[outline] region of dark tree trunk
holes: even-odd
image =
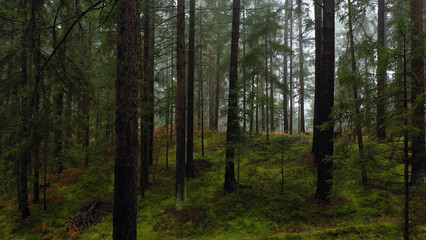
[[[323,57],[322,61],[323,65],[323,78],[319,79],[321,82],[315,85],[319,87],[318,91],[318,95],[315,96],[316,100],[315,111],[318,111],[316,115],[319,125],[333,120],[330,118],[331,110],[334,104],[334,65],[335,53],[334,49],[335,45],[335,21],[334,23],[335,15],[334,8],[335,4],[335,0],[324,0],[323,9]],[[328,128],[321,131],[316,131],[318,142],[314,155],[315,160],[318,164],[317,185],[316,193],[315,197],[318,202],[329,202],[330,198],[330,193],[332,185],[332,172],[333,162],[331,159],[327,159],[328,156],[333,156],[333,124],[331,123]]]
[[[30,118],[32,117],[29,113],[31,107],[29,103],[30,99],[27,94],[19,100],[22,102],[20,109],[20,114],[21,120],[19,132],[20,134],[20,141],[23,141],[23,146],[20,150],[18,162],[19,162],[19,183],[18,187],[19,191],[18,198],[18,203],[21,214],[21,219],[25,219],[30,216],[30,213],[28,199],[28,189],[27,185],[28,181],[28,166],[31,160],[31,139]],[[28,45],[29,38],[28,37],[29,31],[28,26],[25,25],[21,36],[20,43],[21,47],[20,52],[20,65],[21,69],[20,76],[20,86],[25,92],[29,91],[28,71],[27,67],[29,46]],[[27,0],[23,0],[22,3],[22,11],[26,23],[28,16],[28,4]]]
[[[148,72],[145,74],[149,74],[148,88],[149,92],[148,93],[148,126],[149,130],[148,161],[150,166],[154,165],[153,164],[153,153],[154,145],[153,147],[154,135],[154,77],[154,70],[155,62],[153,50],[154,50],[155,32],[155,0],[151,0],[149,6],[149,35],[149,49],[150,47],[148,62],[149,60]]]
[[[298,0],[298,23],[299,31],[298,35],[299,43],[299,92],[299,132],[305,132],[305,128],[304,107],[304,63],[303,42],[302,21],[302,1]]]
[[[199,94],[200,104],[199,108],[200,114],[199,122],[200,120],[201,140],[201,149],[202,157],[204,157],[204,101],[203,80],[203,51],[202,53],[203,47],[203,33],[202,22],[202,18],[200,18],[200,24],[199,22],[200,30],[200,40],[199,61]]]
[[[214,122],[215,130],[218,131],[219,131],[219,109],[220,105],[219,101],[220,89],[220,75],[219,68],[221,56],[221,50],[222,50],[218,45],[217,49],[216,62],[216,71],[215,90],[215,100],[214,107],[215,105],[214,116]],[[219,39],[219,34],[218,37]]]
[[[237,143],[239,135],[238,106],[238,90],[237,86],[238,76],[238,46],[239,36],[240,14],[240,0],[233,0],[232,28],[231,45],[230,70],[229,81],[228,115],[227,126],[226,155],[226,167],[225,171],[224,194],[231,193],[235,191],[238,187],[238,184],[235,179],[234,159],[234,155],[235,145]]]
[[[290,68],[289,77],[289,95],[290,99],[289,114],[289,134],[293,134],[293,53],[292,53],[290,55],[290,63],[289,70]],[[289,18],[290,30],[290,45],[289,47],[291,51],[292,52],[293,48],[293,0],[290,0]]]
[[[246,84],[247,86],[246,79],[246,67],[247,66],[243,65],[243,77],[242,75],[243,81],[243,107],[242,111],[243,115],[243,132],[246,132],[246,125],[247,121],[246,114],[247,116],[246,109]],[[242,28],[243,28],[242,33],[243,31],[243,57],[246,53],[246,49],[245,30],[245,25],[243,25]],[[243,23],[245,20],[246,16],[245,14],[246,10],[244,7],[246,6],[243,6]]]
[[[274,106],[274,85],[272,80],[271,78],[270,85],[270,117],[271,115],[270,123],[270,127],[271,125],[270,131],[273,132],[275,131],[274,112],[275,111]],[[269,55],[270,61],[269,59],[270,65],[270,70],[271,74],[273,72],[272,63],[273,52],[272,51],[272,47],[270,47],[269,52],[270,53]]]
[[[412,166],[411,183],[415,185],[420,185],[426,182],[426,166],[425,143],[425,130],[424,126],[425,122],[424,115],[424,96],[421,95],[425,93],[424,76],[424,57],[423,34],[423,5],[421,0],[411,0],[410,5],[410,9],[411,21],[414,26],[411,33],[411,48],[413,57],[411,61],[411,71],[413,74],[411,78],[411,84],[412,88],[411,93],[411,100],[413,108],[413,112],[412,123],[416,130],[411,136],[412,142]]]
[[[148,170],[153,161],[152,158],[152,141],[151,130],[153,122],[153,98],[154,72],[152,58],[153,60],[153,47],[152,43],[154,30],[151,28],[153,19],[151,7],[152,0],[143,0],[144,24],[144,40],[143,47],[144,45],[143,58],[143,82],[141,92],[141,139],[141,172],[140,181],[141,197],[145,198],[145,190],[148,188],[149,184],[148,176],[149,174]]]
[[[288,133],[289,132],[288,111],[288,52],[284,52],[284,63],[283,70],[284,74],[283,79],[283,90],[282,88],[283,94],[283,129],[284,133]],[[289,0],[285,0],[285,9],[286,7],[285,14],[284,35],[284,45],[288,47],[289,37],[288,30],[289,20],[290,22],[289,15]]]
[[[265,91],[266,95],[265,99],[266,111],[264,117],[265,115],[266,121],[266,140],[269,141],[269,108],[268,89],[269,80],[268,77],[268,41],[266,37],[265,42],[265,55],[266,53],[265,60]]]
[[[356,123],[355,132],[356,132],[360,159],[361,163],[362,184],[365,185],[367,184],[367,175],[365,163],[364,148],[363,141],[361,120],[360,107],[358,92],[358,80],[354,78],[353,80],[353,96],[355,104],[355,119]],[[354,37],[353,33],[352,20],[353,16],[352,13],[352,7],[351,0],[348,0],[348,14],[349,40],[349,44],[351,60],[351,70],[356,77],[357,71],[355,55]]]
[[[187,125],[187,150],[186,173],[186,177],[191,178],[194,176],[193,155],[193,137],[194,103],[194,77],[195,69],[194,65],[195,55],[195,0],[190,0],[190,8],[189,31],[189,40],[188,63],[188,94]]]
[[[256,120],[255,118],[256,122],[256,133],[260,132],[259,131],[259,106],[260,102],[259,95],[259,76],[256,76]]]
[[[323,41],[322,30],[323,26],[322,25],[322,6],[323,0],[314,0],[315,30],[315,91],[314,106],[319,106],[319,98],[315,97],[320,94],[319,91],[321,87],[319,84],[321,84],[322,74],[322,53],[323,55],[322,48]],[[314,109],[314,119],[313,138],[312,153],[315,154],[315,150],[319,142],[318,135],[319,128],[318,117],[318,113],[317,109]],[[317,166],[316,158],[314,158],[314,165]]]
[[[378,0],[378,40],[379,44],[378,55],[377,80],[377,114],[376,127],[377,135],[378,139],[382,140],[386,138],[385,115],[386,114],[385,107],[385,100],[383,96],[385,91],[386,79],[386,56],[384,55],[385,39],[385,0]]]
[[[35,82],[40,82],[41,78],[39,73],[41,69],[41,44],[40,31],[37,31],[37,23],[40,19],[40,12],[43,1],[33,2],[32,11],[32,48],[33,57],[36,74]],[[33,193],[33,204],[38,203],[40,198],[39,188],[40,186],[39,182],[40,176],[40,155],[41,135],[40,130],[37,126],[33,132],[33,144],[34,170]],[[39,107],[40,99],[40,95],[38,91],[34,94],[34,114],[35,120],[38,124],[40,121]]]
[[[140,33],[139,28],[140,17],[139,4],[139,0],[117,0],[117,60],[115,88],[116,90],[116,112],[115,121],[116,143],[115,165],[114,172],[114,196],[113,219],[113,239],[118,240],[127,240],[136,239],[136,233],[137,201],[136,194],[137,176],[136,172],[137,166],[138,131],[137,127],[138,121],[138,95],[137,82],[138,80],[140,43],[139,38]]]
[[[214,48],[212,43],[211,42],[213,40],[210,40],[210,44],[209,51],[210,51],[209,66],[209,75],[210,73],[209,80],[209,126],[210,130],[215,130],[215,92],[214,73],[214,69],[215,71],[214,64]],[[212,20],[212,17],[210,13],[209,20]]]
[[[404,114],[403,120],[404,132],[403,130],[404,138],[404,194],[404,198],[403,221],[403,236],[404,240],[409,240],[409,149],[408,145],[409,139],[407,127],[408,125],[408,119]],[[407,85],[407,81],[406,77],[407,73],[406,65],[407,67],[406,58],[406,46],[405,37],[404,35],[402,44],[403,46],[403,99],[402,97],[403,103],[403,111],[408,112],[408,102]]]
[[[249,96],[250,102],[250,127],[250,132],[251,134],[254,130],[254,118],[255,110],[254,106],[255,98],[255,84],[254,86],[255,80],[255,76],[256,75],[252,74],[251,88],[250,97]]]
[[[185,51],[185,0],[178,0],[177,13],[177,94],[176,102],[177,104],[176,111],[177,109],[176,120],[176,187],[176,209],[181,211],[183,202],[185,199],[185,115]]]

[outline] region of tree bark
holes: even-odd
[[[178,0],[177,11],[177,93],[176,104],[177,102],[176,112],[177,110],[176,119],[176,187],[176,210],[182,210],[182,204],[185,199],[185,115],[185,51],[185,0]]]
[[[353,95],[355,106],[355,123],[356,125],[355,130],[357,137],[360,161],[361,161],[361,175],[362,183],[365,187],[368,181],[365,163],[364,149],[363,140],[362,129],[361,120],[362,122],[360,111],[360,106],[358,92],[358,79],[354,78],[353,80]],[[354,37],[353,32],[352,19],[353,17],[351,0],[348,0],[348,12],[349,42],[350,47],[351,65],[351,70],[354,76],[357,76],[357,71],[355,55]]]
[[[136,232],[137,202],[136,194],[137,176],[136,172],[137,166],[138,131],[137,127],[138,97],[138,91],[137,86],[139,66],[139,54],[140,50],[139,41],[139,23],[140,21],[139,0],[117,0],[117,54],[115,87],[116,91],[116,112],[115,121],[116,143],[115,163],[114,172],[114,196],[113,219],[113,240],[127,239],[136,239]]]
[[[385,104],[385,100],[383,96],[385,91],[386,79],[386,56],[384,56],[385,40],[385,0],[378,0],[378,37],[379,47],[377,52],[378,54],[377,80],[377,111],[376,130],[378,139],[382,140],[386,138],[385,114],[386,114]]]
[[[230,69],[229,80],[228,114],[227,127],[226,154],[226,167],[225,171],[224,194],[231,193],[235,191],[238,187],[238,184],[235,179],[234,156],[235,144],[237,143],[239,136],[238,105],[238,91],[237,87],[238,75],[238,48],[239,36],[240,14],[240,0],[233,0],[232,28],[231,43]]]
[[[187,128],[187,150],[186,173],[186,177],[190,178],[194,178],[193,153],[193,136],[194,102],[194,77],[195,69],[194,65],[195,55],[195,0],[190,0],[190,8],[189,31],[189,41],[188,64],[188,91]]]
[[[298,35],[299,43],[299,92],[299,132],[305,132],[305,128],[304,107],[304,63],[303,42],[302,21],[302,1],[298,0],[298,23],[299,31]]]
[[[317,131],[319,143],[315,149],[314,160],[318,163],[317,186],[315,198],[319,202],[329,202],[330,198],[330,193],[332,185],[332,176],[333,160],[326,158],[333,156],[333,131],[334,125],[330,116],[332,108],[334,104],[334,81],[335,37],[335,14],[334,10],[335,2],[334,0],[324,0],[323,9],[323,54],[322,58],[323,68],[323,78],[319,79],[321,82],[315,85],[319,87],[318,92],[319,94],[315,96],[317,105],[315,105],[315,111],[317,111],[318,123],[320,125],[327,122],[329,123],[328,128],[321,131]]]
[[[292,54],[293,46],[293,0],[290,0],[290,10],[289,14],[290,32],[290,48],[291,52],[290,57],[290,64],[289,69],[290,67],[289,78],[289,86],[290,84],[289,91],[290,102],[289,111],[289,135],[293,134],[293,85],[293,52]]]
[[[411,135],[412,143],[412,161],[411,184],[418,185],[425,183],[426,179],[426,166],[425,143],[425,130],[424,126],[425,122],[424,115],[424,96],[421,95],[425,93],[424,76],[424,57],[423,34],[423,2],[420,0],[410,0],[410,9],[411,21],[414,26],[411,32],[411,49],[412,53],[411,68],[412,75],[411,80],[411,102],[413,109],[413,115],[411,120],[415,131],[413,131]]]
[[[318,85],[321,83],[322,75],[322,53],[323,55],[322,46],[323,42],[322,29],[323,28],[322,23],[322,19],[323,15],[322,13],[323,9],[322,8],[323,0],[314,0],[315,29],[315,89],[314,106],[319,106],[319,100],[316,96],[320,94],[319,90],[322,87]],[[314,117],[313,138],[312,153],[314,154],[318,144],[319,144],[318,133],[320,124],[318,122],[318,109],[314,109]],[[317,166],[316,160],[314,157],[314,165]]]
[[[141,156],[140,188],[141,192],[141,197],[145,198],[145,191],[149,185],[148,174],[149,176],[149,167],[151,163],[150,156],[151,132],[150,126],[151,122],[150,113],[153,102],[151,102],[153,93],[151,90],[151,83],[153,86],[153,67],[151,59],[153,57],[151,39],[151,31],[152,33],[151,24],[152,18],[151,4],[152,0],[144,0],[143,5],[144,19],[143,17],[144,29],[144,40],[143,45],[144,49],[143,54],[143,79],[141,93]]]
[[[21,120],[19,134],[20,132],[20,140],[23,144],[20,150],[18,162],[19,162],[19,196],[18,194],[19,207],[21,214],[21,219],[25,219],[30,216],[30,213],[28,199],[28,166],[31,160],[31,139],[30,118],[32,117],[29,113],[31,107],[29,103],[30,99],[28,96],[29,90],[29,83],[27,74],[28,72],[27,66],[28,58],[28,52],[29,48],[27,44],[29,40],[28,35],[29,31],[27,26],[22,26],[25,28],[21,36],[20,43],[21,47],[20,52],[20,65],[21,69],[20,76],[20,86],[27,94],[19,100],[23,103],[20,108],[20,114]],[[27,21],[28,16],[27,1],[25,0],[22,3],[22,7],[25,21]]]
[[[289,131],[288,114],[288,52],[284,53],[283,75],[283,87],[282,91],[283,97],[283,129],[284,133],[288,133]],[[289,8],[288,10],[289,5],[288,0],[286,0],[285,3],[286,11],[285,9],[285,14],[284,35],[284,44],[287,48],[288,46],[288,37],[289,37],[288,33],[289,17],[288,19],[289,13]]]
[[[214,108],[215,106],[214,115],[214,126],[216,131],[219,131],[219,110],[220,104],[219,100],[220,94],[220,73],[219,68],[221,56],[221,51],[222,49],[218,46],[216,49],[217,52],[216,57],[216,71],[215,90],[215,95],[214,100],[215,98]],[[218,37],[219,39],[219,34]]]

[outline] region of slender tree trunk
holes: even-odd
[[[409,240],[409,151],[408,144],[409,140],[408,131],[407,132],[408,121],[407,117],[403,117],[404,133],[404,198],[403,221],[403,236],[404,240]],[[407,73],[406,65],[406,50],[405,35],[403,38],[403,109],[407,114],[408,110],[407,81],[406,77]]]
[[[251,103],[250,110],[250,133],[252,133],[254,128],[254,111],[255,111],[254,107],[255,91],[254,93],[255,85],[255,76],[253,73],[252,76],[251,88],[250,97],[250,105]]]
[[[365,163],[364,149],[363,140],[361,120],[360,107],[358,92],[358,79],[353,79],[353,96],[355,104],[355,115],[356,127],[355,131],[357,136],[358,147],[361,164],[362,180],[362,184],[365,185],[367,184],[367,175]],[[355,55],[354,37],[353,33],[352,20],[353,15],[352,14],[352,7],[351,0],[348,0],[348,12],[349,38],[350,46],[351,66],[351,70],[355,76],[357,75],[357,71]]]
[[[323,71],[322,66],[322,57],[323,53],[322,48],[323,41],[322,30],[323,26],[322,25],[322,16],[323,18],[322,8],[323,0],[314,0],[315,29],[315,91],[314,106],[319,106],[319,100],[316,96],[321,94],[319,91],[321,87],[319,84],[321,84],[322,75]],[[313,138],[312,153],[315,154],[316,149],[319,142],[318,135],[319,137],[318,131],[320,131],[319,127],[320,125],[318,121],[318,113],[319,113],[318,109],[314,109],[314,119]],[[314,165],[317,166],[317,165],[316,158],[314,158]]]
[[[335,5],[335,0],[324,0],[323,9],[323,71],[323,78],[319,79],[322,83],[314,85],[321,87],[315,97],[320,99],[314,102],[320,104],[315,106],[315,110],[317,110],[318,122],[320,125],[333,119],[330,118],[331,110],[334,104],[334,65],[335,53],[334,49],[335,45],[335,13],[334,9]],[[328,156],[333,156],[333,137],[334,127],[332,123],[328,128],[317,132],[319,141],[314,156],[318,164],[317,185],[316,193],[315,197],[318,202],[329,202],[330,198],[330,193],[332,185],[332,173],[333,163],[332,159],[327,159]]]
[[[298,15],[299,13],[298,19],[299,35],[298,33],[299,45],[299,78],[299,130],[301,132],[305,132],[305,128],[304,107],[304,63],[303,42],[302,21],[302,1],[298,0]]]
[[[27,185],[28,181],[28,166],[31,160],[31,143],[30,139],[31,131],[29,127],[30,116],[28,114],[30,110],[29,107],[29,97],[25,97],[20,101],[22,102],[21,109],[21,120],[20,135],[21,141],[24,141],[24,145],[19,154],[19,203],[21,214],[21,218],[25,219],[30,216],[30,213],[28,199],[28,189]],[[28,87],[27,70],[28,51],[27,42],[28,40],[26,35],[28,30],[25,30],[21,38],[21,51],[20,55],[21,59],[21,74],[20,78],[21,82],[21,86],[26,92]],[[24,3],[23,11],[26,11],[26,3]]]
[[[283,129],[284,133],[288,133],[289,131],[288,114],[288,52],[284,53],[283,78],[283,90],[282,88],[283,94]],[[284,34],[284,45],[288,47],[288,41],[289,35],[288,36],[289,15],[289,0],[285,0],[285,9],[286,7],[285,13]]]
[[[182,205],[185,198],[185,104],[185,35],[185,0],[178,0],[177,13],[177,93],[176,104],[177,102],[176,127],[176,200],[176,210],[182,210]]]
[[[204,157],[204,104],[203,79],[203,33],[202,22],[202,18],[200,18],[200,24],[199,22],[200,30],[200,40],[199,61],[199,75],[200,103],[199,109],[200,109],[200,120],[201,140],[201,149],[202,157]]]
[[[35,68],[36,73],[36,77],[35,81],[40,83],[41,77],[38,73],[41,69],[41,51],[40,53],[41,45],[41,32],[36,30],[37,28],[37,23],[40,19],[40,13],[42,4],[42,1],[34,2],[33,0],[32,13],[32,49],[33,57]],[[33,144],[34,170],[33,193],[33,203],[35,204],[39,202],[40,196],[39,189],[40,185],[39,181],[40,177],[40,153],[41,137],[40,130],[37,126],[33,132]],[[40,121],[39,117],[40,117],[39,109],[40,99],[40,95],[38,91],[33,95],[35,96],[34,103],[34,117],[36,122],[39,123]]]
[[[148,61],[150,62],[148,69],[149,71],[145,74],[149,74],[148,85],[149,92],[148,97],[148,113],[149,143],[148,147],[149,152],[148,159],[150,167],[153,165],[153,155],[154,145],[153,147],[154,139],[154,98],[155,100],[154,91],[154,77],[155,79],[154,72],[155,60],[153,50],[154,50],[155,32],[155,0],[151,0],[149,10],[149,40],[150,48]]]
[[[239,136],[238,107],[238,91],[237,87],[238,77],[238,48],[239,36],[240,14],[240,0],[233,0],[232,28],[231,45],[230,70],[229,81],[228,113],[227,128],[226,153],[226,166],[225,171],[224,194],[231,193],[235,191],[238,187],[238,184],[235,179],[234,156],[235,144],[237,143]]]
[[[380,46],[378,50],[378,56],[377,79],[377,114],[376,127],[377,135],[378,139],[382,140],[386,138],[385,114],[386,114],[385,104],[385,100],[383,96],[385,91],[386,79],[386,56],[384,55],[385,41],[385,0],[378,0],[378,41]]]
[[[151,0],[143,0],[143,8],[144,16],[143,20],[144,26],[144,41],[143,45],[144,49],[143,54],[143,79],[141,93],[141,159],[140,180],[141,198],[145,198],[145,191],[149,185],[148,174],[149,176],[150,156],[150,137],[151,139],[150,131],[150,127],[151,121],[150,117],[151,105],[153,105],[151,97],[152,94],[151,89],[151,81],[153,85],[153,79],[151,79],[153,70],[151,58],[153,57],[151,39],[151,24],[152,18],[151,14],[152,12],[150,8],[151,4]]]
[[[266,110],[265,114],[266,120],[266,138],[268,142],[269,140],[269,109],[268,88],[269,81],[268,80],[269,75],[268,72],[268,40],[266,37],[265,42],[265,55],[266,53],[265,60],[265,91],[266,95],[265,100],[266,104]]]
[[[293,85],[293,56],[292,52],[293,48],[293,0],[290,0],[290,10],[289,14],[290,32],[290,48],[291,52],[290,57],[290,64],[289,69],[290,67],[289,78],[289,86],[290,84],[289,91],[290,102],[289,113],[289,134],[293,134]]]
[[[271,126],[270,131],[273,132],[275,131],[274,112],[275,111],[274,106],[274,85],[272,80],[271,78],[270,85],[270,115],[271,117],[270,122]],[[273,72],[272,61],[273,54],[272,49],[272,47],[270,47],[269,52],[269,64],[271,74]]]
[[[214,63],[214,48],[212,42],[213,35],[212,37],[211,35],[209,51],[210,51],[209,57],[210,61],[209,62],[209,75],[210,73],[209,82],[209,126],[210,130],[215,130],[215,102],[215,93],[214,72],[214,68],[215,70]],[[210,13],[209,17],[209,21],[212,21],[212,13]]]
[[[219,131],[219,110],[220,104],[219,100],[220,92],[220,73],[219,68],[221,56],[221,51],[222,49],[218,46],[216,50],[217,50],[216,59],[216,71],[215,90],[215,100],[214,107],[215,105],[214,118],[214,123],[216,131]],[[219,34],[218,37],[219,39]]]
[[[259,95],[259,77],[257,74],[256,79],[256,133],[260,132],[259,131],[259,106],[260,102]]]
[[[137,167],[138,129],[137,130],[138,95],[137,82],[139,74],[139,60],[140,44],[139,37],[140,33],[139,28],[140,17],[139,4],[139,0],[117,0],[117,59],[115,88],[116,90],[116,112],[115,121],[116,143],[115,165],[114,172],[114,196],[113,219],[113,240],[120,240],[125,239],[127,240],[136,239],[136,235],[137,199],[136,195],[137,175],[136,171]]]
[[[243,107],[242,111],[243,115],[242,121],[243,119],[243,132],[246,132],[246,121],[247,123],[246,114],[247,116],[246,111],[246,67],[244,64],[243,69],[243,77],[242,75],[243,81]],[[246,53],[246,49],[245,32],[245,25],[244,23],[242,27],[243,41],[243,57]],[[246,17],[245,13],[246,11],[244,7],[243,10],[243,20],[244,22]]]
[[[189,41],[188,64],[188,102],[187,100],[188,105],[187,114],[187,150],[186,173],[186,177],[190,178],[194,177],[193,154],[193,122],[194,116],[193,118],[194,112],[194,77],[195,69],[194,65],[195,59],[195,0],[190,0],[190,8],[189,31]]]
[[[413,74],[411,78],[411,84],[412,88],[411,93],[411,101],[414,112],[413,110],[412,124],[417,130],[413,132],[411,137],[412,141],[412,166],[411,183],[415,185],[420,185],[426,182],[426,166],[425,143],[425,121],[424,117],[425,113],[424,106],[425,93],[424,76],[424,57],[423,34],[423,4],[422,0],[410,0],[410,9],[411,21],[414,26],[411,33],[411,48],[412,52],[411,71]]]

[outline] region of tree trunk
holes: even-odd
[[[141,197],[144,198],[145,196],[145,191],[149,185],[148,174],[149,176],[150,154],[150,140],[151,137],[150,132],[150,111],[153,104],[151,97],[152,94],[151,89],[151,82],[153,85],[153,79],[151,79],[153,70],[151,59],[153,54],[152,51],[153,51],[151,41],[151,23],[152,19],[150,6],[152,1],[150,0],[143,0],[143,7],[144,17],[143,21],[144,25],[144,41],[143,45],[144,49],[143,54],[143,79],[141,93],[141,153],[141,170],[140,183]]]
[[[322,75],[322,53],[323,55],[322,46],[323,42],[322,29],[323,28],[322,23],[322,18],[323,16],[322,11],[322,6],[323,0],[314,0],[315,30],[315,89],[314,106],[319,106],[319,98],[315,97],[320,94],[319,91],[321,87],[318,85],[321,83]],[[318,109],[314,109],[314,116],[313,139],[312,152],[314,155],[317,145],[319,144],[318,133],[319,129],[318,116]],[[316,160],[314,157],[314,165],[317,166]]]
[[[216,50],[217,50],[216,59],[216,71],[215,90],[215,101],[214,105],[215,109],[214,114],[214,120],[215,130],[218,131],[219,131],[219,110],[220,104],[219,100],[220,90],[220,73],[219,68],[221,56],[221,51],[222,49],[218,46]],[[218,37],[219,39],[219,34]]]
[[[209,57],[209,75],[210,73],[209,82],[209,126],[210,130],[215,130],[215,110],[215,93],[214,72],[214,49],[213,45],[211,41],[212,41],[213,36],[211,36],[210,43],[209,52],[210,50]],[[212,20],[212,13],[210,13],[209,18],[210,23]]]
[[[275,131],[274,112],[275,111],[274,106],[274,85],[272,80],[271,78],[270,85],[270,117],[271,115],[270,123],[270,127],[271,125],[270,131],[273,132]],[[270,70],[271,74],[273,72],[272,61],[273,54],[272,49],[272,47],[270,47],[269,52],[270,53],[269,55],[270,61],[269,59],[270,65]]]
[[[191,178],[194,176],[193,155],[193,136],[194,102],[194,77],[195,69],[194,65],[195,55],[195,0],[190,0],[190,8],[189,31],[189,41],[188,64],[188,94],[187,125],[187,150],[186,173],[186,177]]]
[[[385,40],[385,0],[378,0],[378,37],[379,47],[377,52],[378,56],[377,79],[377,114],[376,127],[377,135],[378,139],[382,140],[386,138],[385,115],[386,113],[385,108],[385,104],[386,100],[383,96],[385,91],[386,79],[386,56],[384,56]]]
[[[363,142],[362,127],[361,123],[362,121],[360,111],[360,106],[358,92],[358,79],[353,79],[353,96],[355,104],[355,122],[356,126],[355,131],[356,132],[360,159],[361,163],[362,184],[365,186],[367,183],[367,175],[365,163],[364,148]],[[352,7],[351,0],[348,0],[348,19],[350,51],[351,61],[351,70],[354,76],[357,76],[357,71],[355,55],[354,37],[353,33],[352,20],[353,15],[352,14]]]
[[[239,135],[238,108],[238,91],[237,87],[238,75],[238,48],[239,36],[240,14],[240,0],[233,0],[232,28],[231,43],[230,71],[229,78],[229,87],[228,110],[227,130],[226,151],[226,167],[225,171],[224,194],[231,193],[235,191],[238,187],[238,184],[235,179],[234,156],[235,144],[237,143]]]
[[[178,0],[177,13],[177,94],[176,102],[177,104],[176,111],[177,109],[176,120],[176,187],[176,210],[182,210],[182,205],[185,198],[185,104],[185,35],[185,0]]]
[[[42,4],[42,1],[34,2],[33,0],[32,13],[32,50],[33,58],[35,67],[36,77],[35,81],[40,83],[41,77],[39,73],[41,69],[41,32],[36,30],[37,28],[37,23],[40,19],[40,12]],[[40,128],[36,127],[33,133],[33,144],[34,170],[33,193],[33,204],[38,203],[40,198],[39,188],[40,170],[40,155],[41,135]],[[39,123],[40,121],[39,105],[40,103],[40,95],[38,91],[36,91],[34,97],[34,117],[36,122]]]
[[[426,177],[425,134],[424,123],[425,125],[424,112],[424,94],[425,90],[424,79],[424,57],[423,34],[423,5],[421,0],[410,0],[410,9],[411,21],[414,26],[411,33],[411,49],[413,57],[411,61],[411,70],[412,74],[411,81],[412,90],[411,91],[411,101],[413,109],[412,124],[416,130],[411,134],[412,144],[412,166],[411,183],[415,185],[420,185],[426,182]]]
[[[269,81],[268,80],[268,41],[266,37],[265,42],[265,82],[265,93],[266,95],[265,100],[266,110],[265,114],[266,122],[266,140],[269,141],[269,111],[268,86]]]
[[[302,21],[302,1],[298,0],[298,15],[299,13],[298,19],[299,35],[298,33],[299,45],[299,72],[300,76],[299,81],[299,119],[299,132],[305,132],[305,128],[304,107],[304,63],[303,42]]]
[[[21,212],[21,219],[25,219],[30,216],[30,213],[28,199],[28,189],[27,185],[28,179],[28,166],[31,160],[31,136],[30,121],[31,115],[29,115],[30,109],[30,99],[28,96],[24,96],[19,100],[23,103],[20,108],[21,123],[20,126],[20,139],[23,143],[23,146],[20,151],[18,160],[19,164],[19,199],[18,197],[19,204],[19,208]],[[21,36],[20,42],[21,46],[20,56],[21,60],[20,86],[25,92],[29,91],[29,83],[27,74],[28,48],[28,27],[24,26],[25,28]],[[27,1],[23,0],[22,7],[26,22],[27,18]],[[28,93],[25,95],[29,95]]]
[[[154,145],[153,147],[154,135],[154,98],[155,100],[154,91],[154,70],[155,62],[153,50],[154,50],[155,32],[155,0],[151,0],[149,10],[149,41],[150,47],[148,62],[149,60],[148,75],[149,73],[148,90],[149,90],[148,95],[148,114],[149,142],[148,149],[149,153],[148,158],[149,165],[152,166],[153,164],[153,153]]]
[[[137,81],[138,81],[140,44],[139,37],[139,24],[140,20],[139,1],[135,0],[117,0],[117,57],[115,89],[116,89],[116,112],[115,121],[116,143],[115,165],[114,172],[114,196],[113,219],[113,240],[130,239],[136,239],[136,233],[137,201],[136,194],[137,176],[136,172],[137,166],[138,131],[137,127],[138,97]]]
[[[290,102],[289,111],[289,135],[293,134],[293,52],[292,54],[293,46],[293,0],[290,0],[290,10],[289,14],[290,32],[290,45],[289,47],[291,52],[290,57],[290,63],[289,70],[290,68],[289,77],[289,86],[290,84],[289,91]]]
[[[199,122],[200,120],[201,140],[201,149],[202,157],[204,157],[204,104],[203,79],[203,51],[202,53],[203,47],[202,49],[203,43],[203,33],[202,22],[202,18],[200,18],[200,25],[199,23],[200,29],[200,38],[199,67],[199,86],[200,94],[199,92],[200,98],[200,105],[199,107],[200,115]]]
[[[335,15],[334,8],[335,4],[335,0],[324,0],[323,9],[323,54],[322,58],[323,68],[323,78],[319,79],[322,82],[314,85],[319,87],[318,91],[318,95],[315,96],[316,100],[315,111],[317,110],[318,124],[321,125],[332,120],[330,117],[331,111],[334,104],[334,65],[335,53],[334,49],[335,45],[335,21],[334,23]],[[321,131],[316,132],[319,142],[316,146],[314,155],[315,160],[318,164],[317,185],[316,193],[315,197],[318,202],[329,202],[330,198],[330,193],[332,185],[332,174],[333,162],[331,159],[327,159],[328,156],[333,156],[333,124],[330,124],[328,128]]]

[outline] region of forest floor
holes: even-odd
[[[389,167],[386,174],[376,171],[368,172],[372,180],[368,186],[361,186],[359,168],[351,156],[335,158],[333,199],[329,205],[319,205],[314,201],[316,173],[310,152],[312,136],[272,134],[269,142],[265,140],[266,136],[258,134],[247,138],[241,145],[237,146],[235,164],[237,177],[242,186],[237,192],[223,196],[223,184],[225,160],[225,133],[207,133],[205,143],[205,157],[201,157],[200,149],[199,132],[196,136],[194,159],[198,168],[197,177],[187,181],[186,190],[188,198],[182,211],[178,212],[174,211],[175,201],[174,171],[175,167],[175,149],[172,145],[169,152],[169,166],[166,170],[164,143],[156,144],[162,146],[158,152],[155,148],[154,161],[158,162],[157,166],[150,169],[150,179],[152,183],[143,201],[138,194],[138,239],[402,239],[403,185],[397,183],[402,183],[402,163],[396,163]],[[31,217],[24,221],[19,220],[19,212],[13,194],[0,196],[0,239],[112,239],[112,216],[114,151],[113,147],[106,147],[98,157],[92,156],[91,165],[87,170],[80,166],[66,169],[61,175],[47,175],[51,185],[47,187],[47,211],[43,211],[43,204],[30,204]],[[424,188],[414,188],[411,200],[412,239],[426,239],[426,213]],[[78,215],[80,209],[86,210],[95,203],[100,203],[96,210],[102,217],[97,224],[86,229],[67,228],[68,221]],[[386,156],[367,166],[373,168],[380,161],[386,162]],[[395,174],[388,178],[390,169]]]

